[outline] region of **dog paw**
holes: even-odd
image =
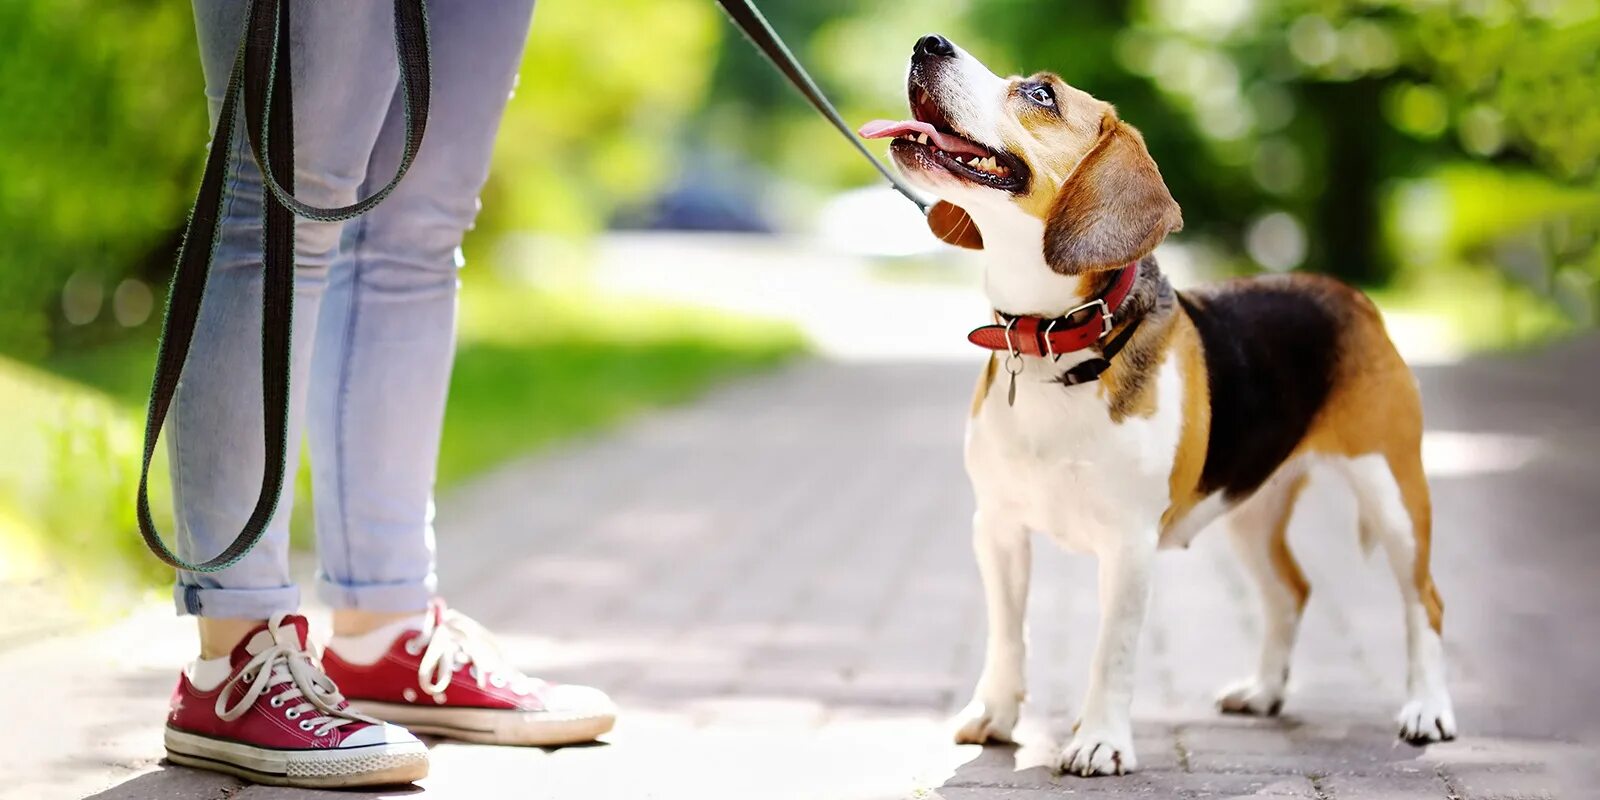
[[[1013,732],[1018,720],[1021,705],[1017,702],[987,702],[975,699],[956,716],[954,740],[959,744],[982,744],[988,741],[1011,742]]]
[[[1445,692],[1439,692],[1411,698],[1404,706],[1397,717],[1399,738],[1417,744],[1453,740],[1456,735],[1456,723],[1450,698]]]
[[[1080,730],[1069,745],[1063,750],[1058,761],[1059,771],[1084,777],[1129,774],[1137,769],[1137,762],[1130,739]]]
[[[1282,686],[1271,686],[1257,678],[1251,678],[1232,685],[1223,690],[1216,699],[1217,708],[1223,713],[1263,716],[1276,716],[1281,710],[1284,700],[1284,692]]]

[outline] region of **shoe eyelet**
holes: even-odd
[[[298,726],[301,730],[309,732],[314,727],[313,723],[309,720],[304,720],[299,723]]]
[[[420,637],[412,637],[405,642],[404,649],[406,653],[413,656],[420,655],[422,651],[422,647],[420,641]]]
[[[274,696],[269,701],[269,705],[274,708],[281,708],[284,704],[281,696]]]
[[[298,709],[289,709],[285,714],[286,718],[292,720],[298,719],[301,713]]]
[[[489,683],[495,688],[504,688],[508,685],[506,679],[499,675],[492,675],[489,680]]]

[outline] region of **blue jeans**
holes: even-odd
[[[432,494],[445,401],[453,358],[459,245],[475,217],[499,121],[514,84],[534,0],[430,0],[433,78],[432,109],[423,144],[405,179],[385,202],[364,216],[340,224],[298,220],[288,468],[297,464],[302,434],[311,446],[321,598],[335,607],[390,612],[422,610],[435,590]],[[259,491],[263,454],[260,398],[261,180],[242,129],[232,159],[221,237],[188,362],[167,426],[179,553],[188,559],[212,556],[237,534]],[[316,206],[342,206],[379,188],[393,175],[402,150],[403,118],[393,49],[392,0],[294,1],[292,34],[297,196]],[[259,547],[234,566],[214,574],[179,573],[174,597],[179,612],[213,617],[264,618],[300,605],[288,568],[288,512],[293,500],[292,480]],[[193,0],[213,126],[242,34],[244,3],[233,0]]]

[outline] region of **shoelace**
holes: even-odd
[[[256,703],[270,687],[288,684],[288,688],[276,693],[269,702],[276,709],[297,700],[302,701],[287,708],[286,715],[291,721],[312,712],[318,713],[299,722],[301,729],[321,736],[340,726],[355,722],[381,724],[378,720],[344,707],[344,699],[331,679],[324,674],[302,647],[295,629],[283,630],[281,624],[286,614],[278,613],[269,620],[268,627],[273,643],[256,655],[222,687],[214,709],[221,720],[230,721],[237,719]],[[249,686],[244,695],[230,708],[227,703],[235,685],[249,680]]]
[[[480,689],[490,685],[498,688],[509,687],[519,695],[531,693],[537,682],[510,665],[486,629],[464,614],[446,608],[436,602],[425,616],[423,628],[405,645],[408,652],[423,654],[418,670],[419,683],[424,692],[440,694],[451,684],[456,670],[463,666],[471,665],[470,673]]]

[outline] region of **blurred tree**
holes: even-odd
[[[724,30],[715,5],[707,0],[554,0],[538,3],[517,89],[505,115],[497,144],[494,173],[485,193],[481,226],[490,233],[534,229],[565,234],[593,234],[600,229],[618,204],[646,196],[673,175],[682,149],[685,120],[704,103],[712,64]]]
[[[1204,146],[1180,154],[1184,163],[1201,156],[1174,187],[1195,230],[1231,238],[1226,216],[1257,219],[1232,243],[1266,268],[1307,266],[1370,285],[1385,282],[1400,263],[1421,268],[1452,262],[1485,265],[1502,260],[1504,248],[1484,245],[1514,238],[1540,240],[1546,268],[1541,276],[1522,275],[1540,289],[1571,286],[1570,307],[1580,319],[1593,320],[1597,255],[1592,234],[1600,217],[1596,178],[1600,139],[1600,5],[1590,0],[1290,0],[1272,3],[1237,0],[1145,0],[1130,11],[1130,26],[1115,34],[1117,61],[1131,73],[1149,78],[1170,106],[1186,111]],[[1461,195],[1484,181],[1436,181],[1462,163],[1495,174],[1527,173],[1518,193],[1498,196],[1498,202],[1545,210],[1508,224],[1462,215],[1477,199]],[[1398,189],[1421,182],[1448,192],[1433,216],[1383,212]],[[1225,205],[1189,179],[1218,180],[1244,191]],[[1449,230],[1429,253],[1419,253],[1418,238],[1432,236],[1441,224]]]
[[[1537,288],[1570,289],[1568,307],[1578,318],[1592,320],[1597,276],[1595,171],[1600,139],[1600,5],[1590,0],[1097,0],[1053,4],[1034,0],[960,0],[896,5],[833,1],[811,4],[767,2],[767,14],[851,119],[865,119],[905,105],[899,76],[914,37],[933,29],[950,35],[1001,72],[1057,71],[1072,83],[1117,104],[1124,118],[1140,127],[1185,211],[1189,241],[1213,242],[1221,252],[1246,255],[1256,268],[1322,270],[1368,286],[1388,282],[1398,268],[1433,268],[1446,264],[1505,264],[1508,241],[1534,241],[1548,269],[1519,272]],[[700,121],[704,137],[736,148],[787,176],[822,185],[875,181],[869,168],[854,158],[742,41],[724,44],[710,102]],[[1498,221],[1469,213],[1478,200],[1462,193],[1505,182],[1463,179],[1458,165],[1473,165],[1490,176],[1528,175],[1498,201],[1526,209]],[[1426,213],[1403,212],[1419,185],[1433,186],[1444,200]]]
[[[191,201],[207,135],[207,120],[188,4],[147,0],[101,3],[85,0],[5,0],[0,9],[0,183],[0,352],[29,357],[42,356],[54,337],[93,339],[149,323],[152,303],[147,281],[161,280],[172,256],[173,238]]]
[[[1003,73],[1049,69],[1116,105],[1143,131],[1187,217],[1186,241],[1203,244],[1243,268],[1325,270],[1370,285],[1402,272],[1492,266],[1559,301],[1578,320],[1594,321],[1600,292],[1600,4],[1592,0],[1250,0],[940,0],[895,4],[850,0],[763,0],[763,9],[851,121],[904,109],[903,71],[912,41],[933,29],[949,35]],[[188,4],[152,0],[5,0],[0,9],[0,352],[36,357],[55,344],[91,343],[129,329],[149,331],[204,150],[205,113]],[[821,193],[879,179],[725,22],[711,0],[549,0],[538,5],[519,90],[507,111],[479,237],[532,229],[579,235],[600,231],[617,207],[645,200],[665,186],[738,181],[791,222]]]

